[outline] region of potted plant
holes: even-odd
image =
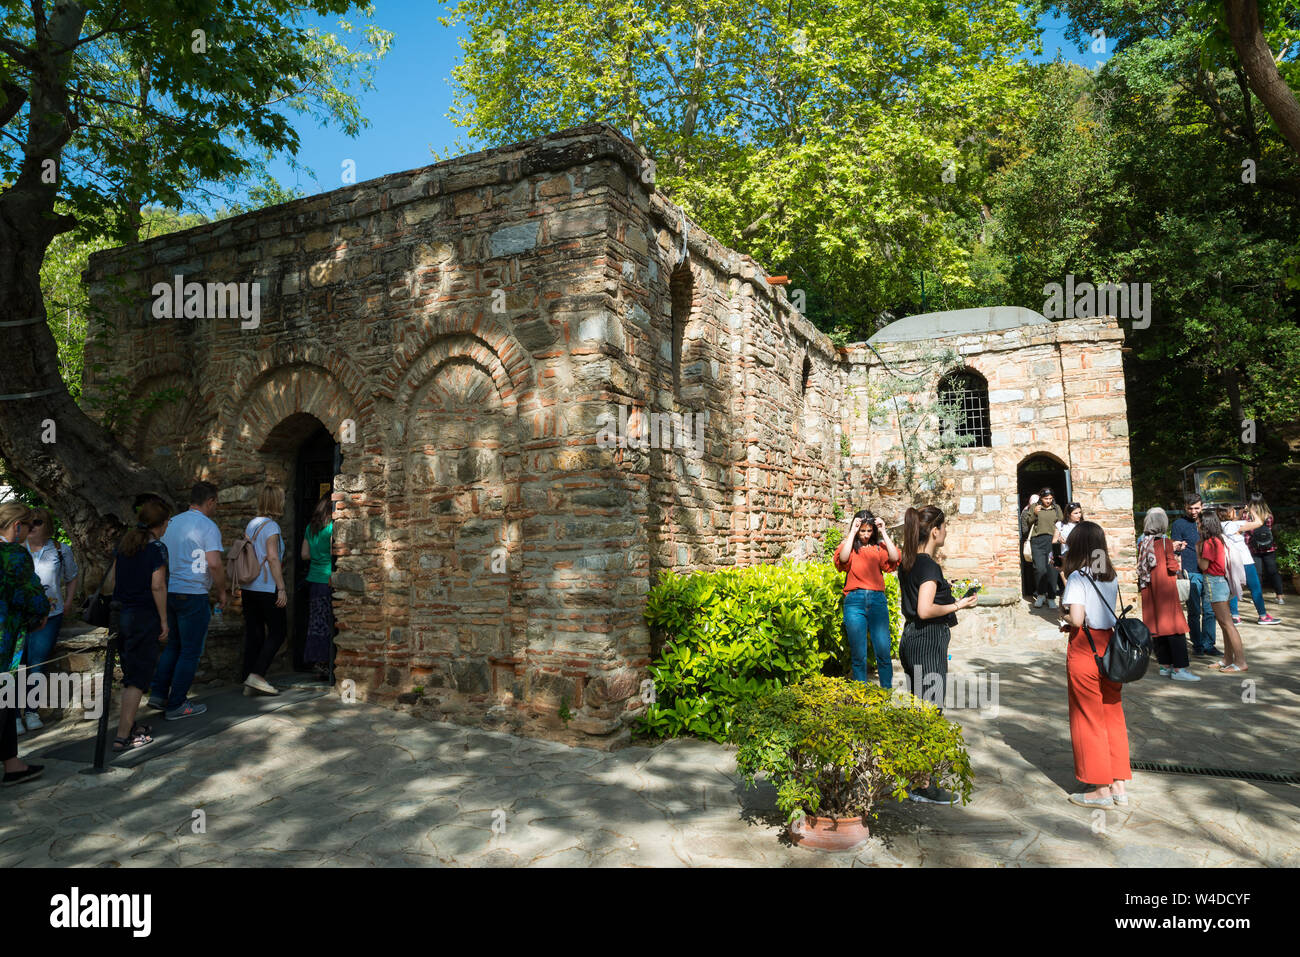
[[[1280,573],[1291,580],[1293,590],[1300,593],[1300,531],[1275,531],[1275,537],[1278,544],[1277,563]]]
[[[738,745],[737,768],[751,787],[757,774],[764,772],[777,790],[777,806],[787,817],[790,835],[797,844],[831,850],[855,848],[869,837],[868,818],[876,816],[878,803],[888,797],[903,801],[911,789],[924,787],[929,779],[956,792],[965,804],[972,790],[972,773],[960,727],[944,718],[940,710],[900,690],[890,691],[851,680],[818,675],[741,704],[736,711],[733,740]]]

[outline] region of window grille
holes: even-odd
[[[957,370],[946,375],[940,382],[938,393],[940,408],[940,422],[941,440],[944,445],[964,447],[991,447],[991,433],[987,384],[982,376],[970,370]]]

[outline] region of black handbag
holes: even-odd
[[[1083,630],[1092,649],[1101,677],[1120,684],[1136,681],[1144,676],[1149,665],[1152,642],[1150,632],[1140,620],[1127,618],[1126,614],[1133,606],[1121,607],[1105,656],[1099,656],[1094,642],[1085,622]],[[1104,597],[1090,576],[1084,575],[1104,602]]]
[[[111,597],[102,593],[103,586],[108,577],[106,573],[99,589],[93,594],[88,596],[83,605],[81,611],[82,620],[95,627],[108,627],[110,623]],[[117,557],[114,553],[114,562]]]
[[[85,622],[95,627],[108,627],[110,619],[110,598],[101,592],[97,592],[87,598],[82,607],[81,616]]]

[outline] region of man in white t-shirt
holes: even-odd
[[[217,506],[217,488],[209,482],[199,482],[192,489],[189,510],[172,519],[162,539],[169,557],[168,596],[167,602],[169,634],[173,637],[162,649],[155,672],[149,702],[151,706],[165,711],[166,720],[175,720],[206,712],[206,704],[187,702],[186,697],[193,681],[204,646],[212,612],[209,603],[209,593],[215,586],[218,606],[224,609],[229,599],[220,530],[212,518]]]

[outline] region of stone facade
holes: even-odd
[[[645,180],[643,157],[617,131],[598,125],[459,158],[99,254],[86,274],[101,317],[87,346],[85,392],[93,402],[128,384],[120,433],[128,446],[167,477],[179,499],[198,478],[221,486],[218,520],[227,541],[251,517],[257,484],[267,478],[291,484],[299,447],[321,425],[340,441],[341,470],[334,480],[338,672],[364,699],[410,702],[429,715],[605,746],[621,743],[642,706],[638,690],[654,650],[642,618],[645,594],[661,572],[748,564],[817,551],[836,500],[853,506],[866,497],[863,475],[879,449],[875,427],[852,410],[878,359],[863,347],[837,348],[800,315],[754,261],[717,243]],[[1083,319],[958,340],[965,360],[985,374],[994,395],[995,448],[965,457],[952,488],[975,536],[1014,521],[1014,462],[1033,448],[1105,475],[1097,492],[1117,530],[1129,496],[1118,332],[1113,322]],[[170,284],[258,283],[261,311],[256,326],[224,314],[155,319],[156,284]],[[1017,543],[999,541],[978,566],[1009,577]]]

